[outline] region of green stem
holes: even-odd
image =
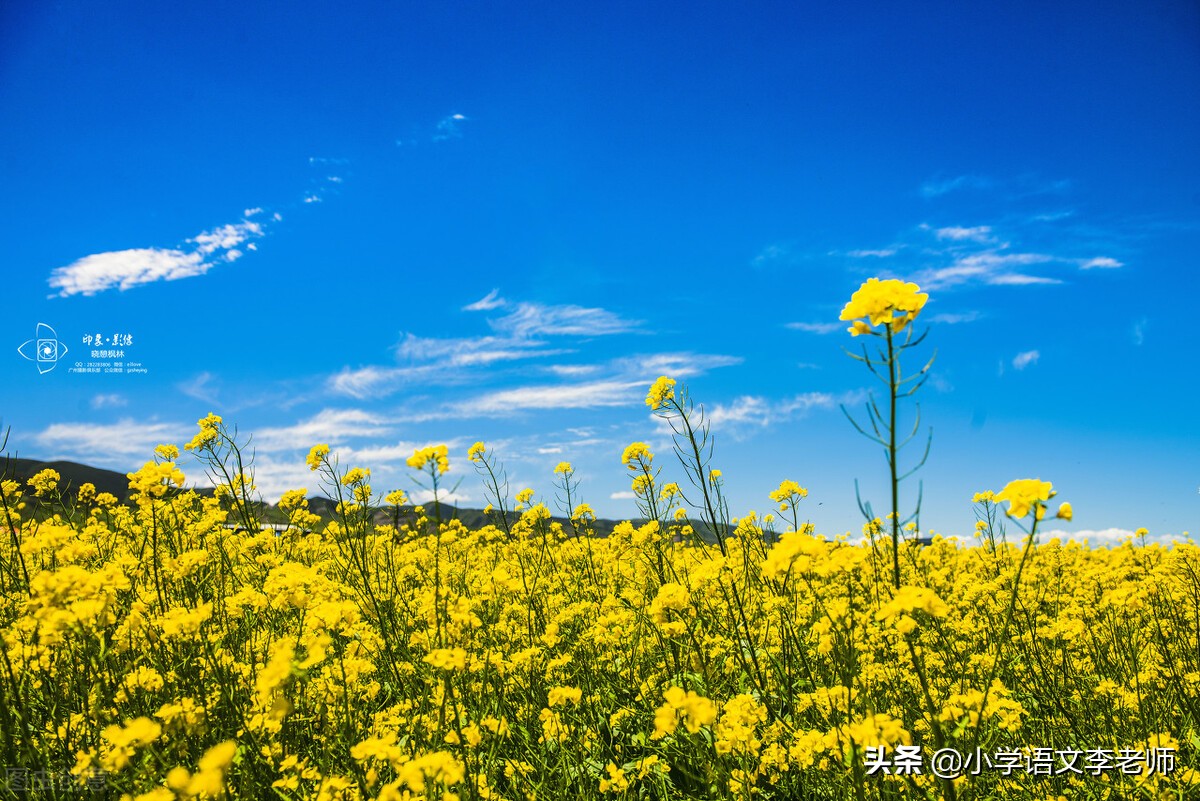
[[[889,324],[886,328],[886,335],[888,350],[890,416],[888,429],[889,437],[888,452],[891,482],[893,565],[893,586],[898,589],[900,585],[898,492],[896,432],[897,387],[897,372],[892,330]]]

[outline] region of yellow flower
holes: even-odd
[[[554,470],[554,474],[560,474],[567,476],[574,472],[571,463],[563,461],[559,463]]]
[[[180,452],[177,446],[170,444],[160,444],[154,449],[157,456],[167,461],[173,461],[179,458]]]
[[[807,497],[808,493],[807,489],[800,486],[797,482],[790,480],[784,480],[775,491],[771,492],[769,497],[774,501],[780,504],[780,510],[785,512],[789,508],[794,506],[800,500]]]
[[[445,444],[423,448],[415,449],[413,454],[407,461],[408,466],[418,470],[422,470],[428,465],[437,475],[446,474],[449,470],[448,449]]]
[[[405,493],[401,490],[395,490],[385,495],[385,500],[389,505],[400,506],[408,503],[408,499]]]
[[[1063,502],[1060,506],[1056,514],[1057,518],[1071,521],[1073,517],[1073,511],[1070,502]]]
[[[710,471],[709,476],[709,480],[711,484],[716,485],[723,474],[720,469],[714,469]]]
[[[642,469],[642,465],[649,465],[653,458],[653,455],[645,443],[635,442],[626,447],[622,457],[622,463],[631,470],[635,470]]]
[[[466,667],[467,657],[466,651],[461,648],[452,648],[448,649],[435,649],[422,659],[434,667],[449,671],[462,670]]]
[[[357,484],[361,484],[370,479],[370,470],[356,467],[349,470],[342,478],[340,483],[344,486],[349,486]]]
[[[1009,501],[1009,507],[1007,514],[1011,517],[1021,518],[1027,515],[1032,507],[1035,511],[1036,520],[1041,520],[1045,510],[1045,502],[1055,495],[1051,483],[1041,481],[1037,479],[1022,479],[1013,481],[1006,485],[1003,490],[995,495],[995,502]]]
[[[220,427],[223,421],[221,417],[210,412],[205,418],[200,419],[197,423],[200,429],[196,436],[185,446],[185,450],[192,451],[201,449],[218,441],[220,437]]]
[[[307,457],[306,462],[311,471],[316,471],[325,463],[330,452],[330,447],[326,444],[319,444],[312,447]]]
[[[477,462],[481,460],[486,448],[484,442],[478,441],[473,444],[468,451],[467,457],[469,462]]]
[[[647,406],[654,410],[661,408],[668,401],[674,398],[674,388],[676,381],[666,376],[660,376],[651,386],[645,401]]]
[[[57,471],[48,468],[40,471],[28,480],[28,485],[32,487],[37,497],[41,497],[53,491],[57,486],[60,479],[60,475]]]
[[[548,695],[548,707],[554,707],[569,704],[579,705],[582,697],[582,691],[579,687],[561,686],[550,688]]]
[[[852,336],[870,332],[874,326],[888,325],[894,333],[898,333],[920,313],[928,298],[927,294],[919,292],[919,287],[914,283],[908,283],[895,279],[880,280],[876,278],[870,278],[860,286],[843,309],[839,319],[845,321],[855,321],[849,330]],[[860,318],[867,318],[869,323],[861,321]]]

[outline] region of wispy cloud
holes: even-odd
[[[251,220],[247,214],[240,222],[226,225],[201,233],[186,241],[186,246],[177,248],[142,248],[104,252],[86,256],[66,266],[53,269],[48,282],[60,298],[78,295],[90,296],[114,288],[124,291],[139,285],[160,281],[169,281],[202,275],[219,264],[234,262],[244,253],[239,246],[251,247],[254,239],[264,236],[264,223]],[[259,209],[248,209],[256,215]]]
[[[605,380],[581,383],[529,386],[519,387],[487,393],[476,398],[451,405],[445,412],[431,415],[433,417],[459,417],[466,418],[507,416],[524,411],[554,409],[585,409],[633,405],[640,400],[639,393],[644,396],[646,380]]]
[[[626,320],[617,314],[601,308],[582,307],[574,305],[549,305],[527,302],[515,304],[510,313],[488,322],[494,330],[519,340],[527,340],[539,336],[604,336],[632,331],[641,324],[637,321]]]
[[[1112,545],[1134,537],[1135,532],[1125,529],[1115,527],[1099,530],[1093,530],[1087,529],[1071,532],[1059,529],[1054,529],[1043,532],[1039,532],[1039,536],[1046,539],[1057,538],[1064,541],[1074,540],[1080,542],[1085,540],[1094,545]]]
[[[1062,283],[1061,279],[1045,276],[1038,276],[1014,270],[1014,268],[1051,263],[1059,261],[1055,256],[1041,253],[1025,252],[1006,253],[990,248],[979,252],[951,255],[952,261],[948,266],[926,268],[917,272],[913,279],[924,289],[942,289],[973,283],[996,285],[1053,284]]]
[[[781,244],[772,244],[765,247],[751,259],[751,266],[755,268],[763,268],[773,264],[782,262],[788,260],[791,256],[791,250],[789,246]]]
[[[395,348],[398,366],[345,367],[327,380],[326,387],[333,392],[358,398],[383,397],[396,391],[410,381],[419,380],[428,383],[458,383],[466,379],[466,369],[573,352],[569,348],[549,346],[550,338],[590,338],[637,331],[640,324],[605,309],[572,305],[552,305],[530,302],[511,303],[500,298],[498,290],[492,290],[487,296],[465,307],[465,311],[491,311],[503,309],[504,313],[487,321],[493,334],[474,337],[438,338],[406,333]],[[557,366],[558,373],[564,376],[571,366]],[[588,367],[574,367],[577,372]]]
[[[961,175],[951,178],[941,178],[928,180],[920,187],[920,194],[927,198],[939,197],[952,192],[964,189],[987,189],[994,185],[991,179],[976,175]]]
[[[391,428],[387,421],[375,414],[359,409],[324,409],[312,417],[288,426],[262,428],[253,434],[252,445],[257,450],[271,452],[305,450],[316,444],[322,443],[334,445],[342,444],[351,438],[368,436],[377,437],[389,433]]]
[[[102,394],[94,395],[90,402],[91,408],[97,410],[107,408],[122,407],[128,404],[127,398],[119,394]]]
[[[828,334],[841,331],[845,331],[849,326],[843,322],[791,322],[785,324],[785,327],[792,330],[796,330],[818,334]]]
[[[972,322],[981,318],[981,314],[975,310],[961,313],[940,313],[931,315],[927,322],[945,324],[958,324]]]
[[[801,418],[815,410],[831,410],[843,404],[849,405],[859,403],[864,397],[864,393],[859,390],[837,394],[822,392],[809,392],[778,400],[773,400],[760,396],[741,396],[726,404],[714,404],[707,411],[706,418],[714,430],[719,429],[733,430],[736,436],[737,428],[756,427],[763,428]]]
[[[179,424],[156,422],[141,422],[127,418],[114,423],[105,424],[87,423],[54,423],[33,437],[38,444],[52,451],[51,457],[74,458],[105,465],[120,464],[132,464],[135,459],[147,460],[153,457],[153,450],[158,444],[183,442],[190,438],[187,427]]]
[[[177,389],[185,395],[209,404],[217,403],[217,396],[216,377],[208,371],[204,371],[176,385]]]
[[[469,119],[464,115],[459,113],[454,113],[439,120],[435,127],[435,132],[431,137],[431,141],[436,142],[462,138],[462,124]]]
[[[597,377],[589,381],[580,381],[574,376],[563,376],[572,380],[561,383],[529,384],[483,392],[473,397],[443,405],[434,411],[424,410],[405,415],[404,419],[411,422],[446,419],[499,418],[535,411],[555,409],[593,409],[624,406],[639,407],[644,400],[646,388],[659,375],[670,375],[679,379],[702,375],[711,370],[740,363],[740,358],[716,354],[702,354],[684,352],[627,356],[591,368]]]
[[[846,255],[855,258],[886,258],[896,255],[900,250],[899,246],[890,248],[876,249],[859,249],[849,251]]]
[[[1139,346],[1144,345],[1146,329],[1148,325],[1148,318],[1143,317],[1134,323],[1132,330],[1132,337],[1134,344]]]
[[[489,311],[503,306],[508,302],[499,296],[499,288],[493,288],[486,296],[475,302],[462,307],[464,311]]]
[[[1020,353],[1012,359],[1012,366],[1017,370],[1023,370],[1027,367],[1036,364],[1040,358],[1040,354],[1038,350],[1031,350]]]
[[[1013,199],[1040,195],[1061,194],[1070,190],[1070,181],[1059,179],[1047,179],[1034,174],[1024,174],[1001,179],[982,175],[967,174],[949,178],[934,178],[923,183],[918,192],[924,197],[931,200],[956,192],[966,190],[999,193]]]
[[[1081,269],[1092,269],[1097,268],[1108,269],[1119,268],[1125,265],[1120,261],[1110,257],[1097,257],[1081,261],[1079,265]]]
[[[954,226],[939,228],[934,231],[936,237],[941,240],[960,241],[970,241],[984,243],[994,242],[991,226],[985,226],[966,227]]]
[[[627,491],[619,491],[611,493],[609,497],[612,500],[632,500],[636,498],[636,495],[631,491],[625,490]]]

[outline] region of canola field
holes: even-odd
[[[824,537],[803,522],[806,490],[791,479],[769,493],[775,515],[730,517],[699,409],[665,376],[651,386],[646,405],[672,423],[680,448],[672,465],[637,442],[612,461],[630,474],[644,517],[598,537],[570,464],[561,463],[541,496],[530,488],[507,498],[501,457],[481,443],[454,457],[443,446],[417,450],[408,463],[439,494],[453,458],[468,462],[490,495],[490,524],[471,531],[437,505],[412,508],[403,491],[376,492],[367,466],[342,467],[327,446],[314,446],[307,461],[338,511],[328,524],[312,512],[302,488],[277,499],[291,527],[259,532],[251,466],[222,418],[209,414],[185,448],[221,479],[215,495],[186,490],[178,446],[164,444],[130,480],[130,504],[85,485],[65,493],[53,471],[2,484],[0,568],[0,795],[13,798],[240,799],[507,799],[1186,799],[1199,797],[1200,550],[1188,541],[1165,546],[1134,540],[1109,549],[1044,539],[1036,530],[1047,516],[1071,517],[1048,482],[1027,478],[975,496],[976,531],[919,545],[896,511],[866,523],[862,537]],[[879,282],[858,292],[843,317],[888,348],[921,309],[914,290]],[[560,498],[567,512],[559,521],[538,497]]]

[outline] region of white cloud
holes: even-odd
[[[630,405],[640,400],[639,391],[644,392],[647,382],[643,380],[631,381],[604,380],[579,384],[526,386],[488,393],[474,399],[453,405],[447,411],[446,416],[459,417],[483,417],[504,416],[526,410],[551,409],[580,409]]]
[[[987,282],[992,285],[1011,285],[1015,286],[1036,285],[1049,285],[1062,284],[1061,280],[1048,277],[1031,275],[1020,273],[1005,273],[990,277]]]
[[[306,451],[314,445],[321,443],[332,444],[344,443],[349,437],[378,436],[389,433],[390,427],[385,420],[374,414],[358,409],[325,409],[308,419],[289,426],[263,428],[254,433],[252,445],[257,450],[268,452],[302,450]]]
[[[574,377],[592,374],[598,371],[599,367],[596,365],[550,365],[546,369],[553,374],[568,377]]]
[[[560,454],[563,452],[563,448],[556,446],[550,447],[541,447],[537,448],[537,453],[541,455]]]
[[[91,399],[90,404],[92,409],[99,409],[126,406],[128,402],[126,398],[119,394],[97,394]]]
[[[713,429],[751,426],[766,427],[805,416],[814,409],[827,410],[835,408],[840,404],[853,404],[862,400],[863,394],[860,390],[836,395],[824,392],[808,392],[773,402],[761,396],[741,396],[728,404],[714,404],[706,410],[706,418]]]
[[[495,309],[505,305],[507,301],[499,296],[499,288],[494,288],[486,296],[475,302],[463,307],[463,311],[486,311]]]
[[[933,315],[927,319],[931,323],[950,324],[956,324],[972,322],[980,318],[980,313],[976,311],[970,311],[962,313],[941,313]]]
[[[618,491],[610,494],[610,500],[632,500],[636,498],[636,495],[631,491]]]
[[[623,360],[627,372],[644,380],[648,378],[650,382],[662,374],[679,379],[700,375],[710,370],[740,364],[743,358],[717,354],[699,354],[691,352],[676,352],[647,355],[635,355]]]
[[[747,424],[761,426],[767,426],[772,420],[772,407],[765,398],[752,396],[742,396],[727,404],[714,404],[707,412],[706,419],[714,430],[733,424]]]
[[[1101,530],[1081,530],[1073,532],[1057,529],[1039,532],[1039,539],[1043,542],[1053,538],[1058,538],[1065,542],[1073,539],[1080,542],[1085,540],[1094,545],[1108,545],[1115,544],[1134,536],[1134,532],[1129,530],[1114,527]]]
[[[65,267],[55,268],[49,280],[50,288],[57,289],[60,298],[80,294],[87,296],[115,287],[123,291],[137,285],[162,280],[173,280],[205,274],[214,265],[205,261],[199,253],[165,249],[146,248],[101,253],[87,256]]]
[[[112,464],[117,461],[129,463],[131,459],[148,460],[152,458],[154,449],[158,444],[186,442],[190,438],[187,427],[178,424],[153,422],[145,423],[126,418],[111,424],[77,423],[53,423],[34,437],[39,444],[56,452],[51,458],[61,456],[78,458],[91,464]]]
[[[439,492],[439,502],[451,506],[455,506],[472,501],[471,496],[461,492],[447,492],[443,490]],[[434,499],[434,495],[431,490],[421,489],[413,492],[410,496],[413,502],[419,504],[430,504]]]
[[[437,362],[446,366],[456,367],[522,359],[534,356],[559,354],[565,351],[536,348],[539,343],[530,340],[489,336],[473,338],[426,338],[407,333],[396,348],[396,353],[399,358],[415,362]]]
[[[897,247],[881,249],[861,249],[849,251],[847,255],[854,258],[885,258],[893,256],[899,251]]]
[[[1023,370],[1028,366],[1037,364],[1040,357],[1039,351],[1035,350],[1031,350],[1020,353],[1012,359],[1012,366],[1018,370]]]
[[[456,113],[447,116],[443,118],[436,124],[434,133],[431,137],[431,141],[436,142],[462,138],[462,128],[461,123],[469,120],[464,114]]]
[[[214,385],[215,376],[209,372],[205,371],[193,377],[176,385],[177,389],[185,395],[209,404],[215,404],[217,400],[217,389]]]
[[[819,334],[827,334],[846,330],[849,326],[843,322],[793,322],[785,324],[785,328]]]
[[[422,337],[406,333],[395,348],[396,358],[409,364],[401,366],[346,367],[326,380],[326,387],[333,392],[358,398],[377,398],[391,394],[407,382],[419,379],[426,383],[461,383],[469,379],[469,369],[495,364],[574,352],[570,349],[546,347],[545,337],[586,337],[611,335],[635,330],[638,324],[604,309],[565,305],[547,305],[525,302],[512,305],[499,298],[497,289],[470,306],[466,310],[489,310],[503,305],[512,310],[487,322],[496,334],[478,337],[440,338]],[[577,376],[599,369],[588,365],[553,366],[550,371],[562,376]]]
[[[1106,269],[1119,268],[1125,265],[1121,262],[1111,257],[1096,257],[1086,260],[1081,260],[1080,265],[1080,269],[1088,269],[1099,268]]]
[[[48,282],[61,298],[76,295],[91,296],[114,287],[123,291],[139,285],[159,281],[168,281],[203,275],[219,263],[233,261],[242,254],[237,248],[244,243],[251,245],[250,239],[263,236],[264,230],[262,224],[245,219],[238,223],[224,225],[186,240],[191,249],[165,248],[142,248],[105,252],[86,256],[64,267],[54,268]],[[257,213],[257,209],[246,210]]]
[[[306,204],[310,204],[317,203],[321,202],[322,198],[318,195],[314,193],[311,193],[304,197],[303,202]]]
[[[1056,260],[1054,256],[1038,253],[1002,253],[991,249],[980,252],[959,256],[948,267],[928,268],[917,273],[915,280],[924,289],[942,289],[975,282],[997,285],[1040,283],[1061,283],[1056,279],[1009,272],[1012,267],[1049,263]]]
[[[1148,318],[1143,317],[1134,324],[1132,331],[1132,336],[1134,343],[1139,346],[1144,345],[1145,336],[1145,332],[1148,325]]]
[[[920,189],[921,194],[927,198],[938,197],[957,190],[969,188],[978,189],[984,189],[992,187],[992,181],[986,177],[971,175],[962,175],[948,179],[934,179],[925,182]]]
[[[187,241],[196,245],[196,252],[202,255],[208,255],[220,250],[230,250],[254,237],[261,237],[263,233],[263,228],[261,224],[244,219],[241,223],[224,225],[210,231],[202,233]]]
[[[627,320],[617,314],[604,309],[565,305],[546,305],[521,301],[509,314],[488,323],[493,329],[518,340],[525,340],[540,336],[562,335],[581,336],[602,336],[628,332],[636,329],[640,322]]]
[[[408,383],[420,380],[432,380],[436,378],[434,367],[403,367],[367,366],[360,368],[344,367],[340,372],[329,377],[325,383],[327,389],[337,394],[353,397],[358,399],[379,398],[392,394]]]
[[[780,261],[789,255],[790,250],[786,245],[773,244],[765,247],[752,259],[751,263],[752,267],[761,268],[771,263]]]
[[[935,235],[939,240],[962,241],[970,241],[982,243],[988,243],[994,241],[991,235],[992,230],[990,226],[962,227],[953,226],[936,229]]]

